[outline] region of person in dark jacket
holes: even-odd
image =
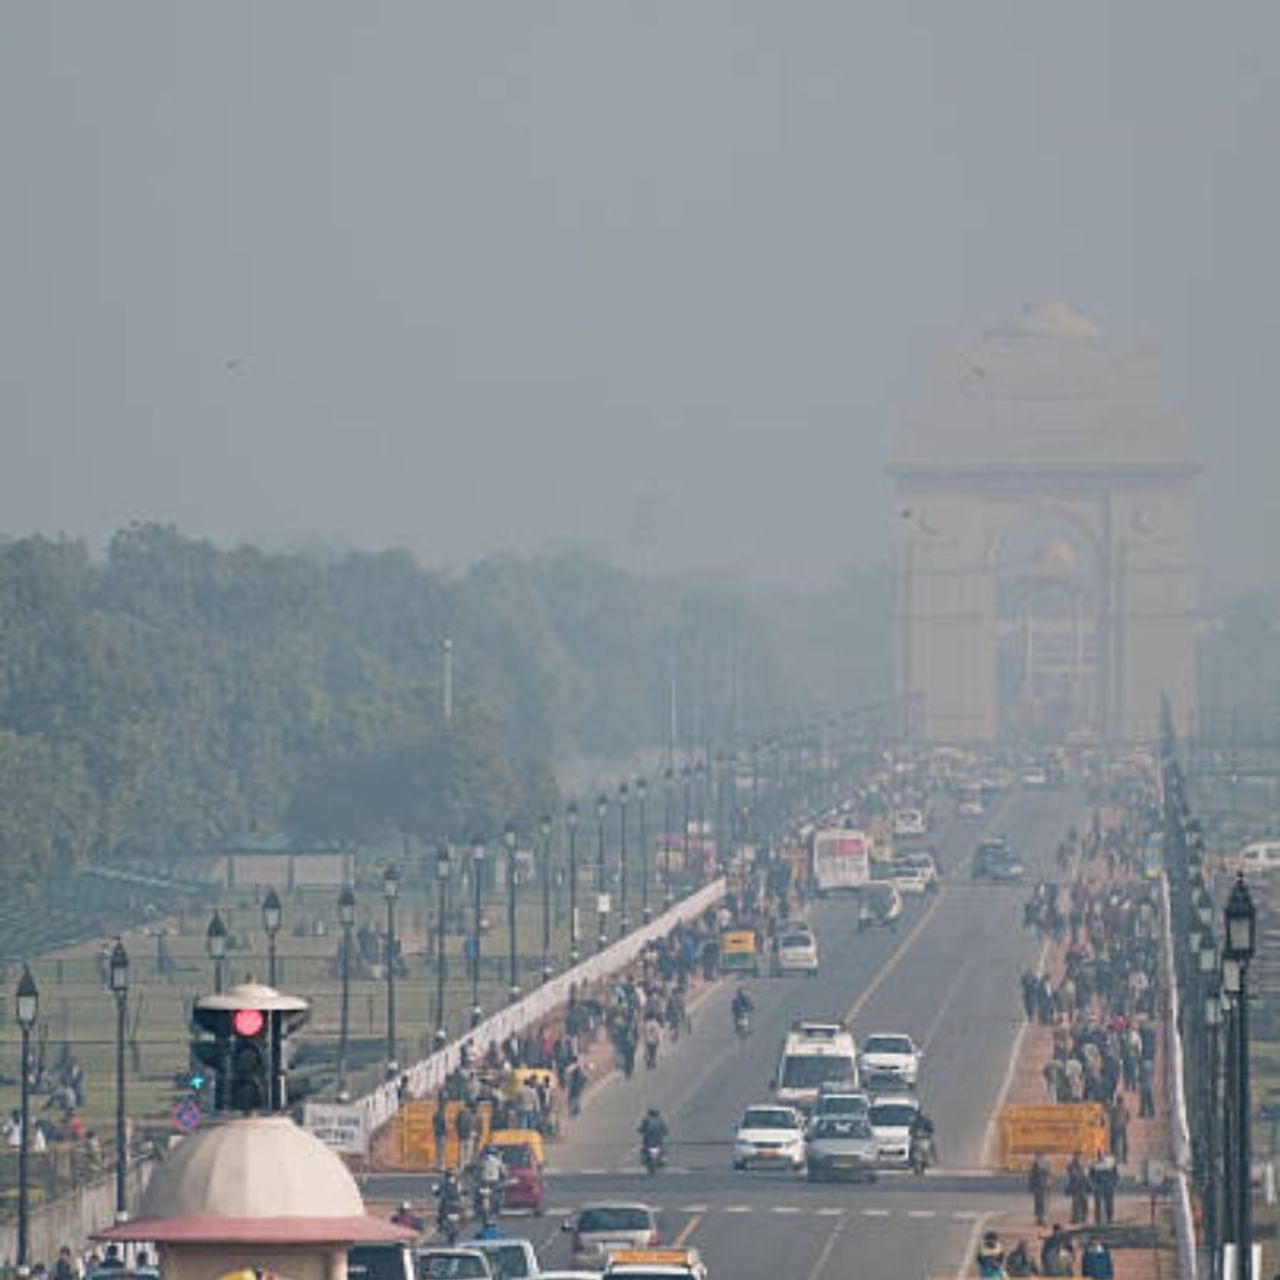
[[[1114,1272],[1111,1254],[1107,1244],[1095,1235],[1090,1240],[1082,1256],[1082,1275],[1090,1280],[1113,1280]]]

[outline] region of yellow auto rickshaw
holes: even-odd
[[[720,936],[719,951],[719,968],[721,973],[748,974],[759,977],[760,968],[756,932],[751,928],[731,928],[723,931]]]

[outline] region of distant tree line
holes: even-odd
[[[760,619],[732,592],[672,581],[642,581],[581,555],[488,561],[457,578],[424,570],[404,551],[320,556],[219,548],[164,526],[136,524],[115,535],[102,561],[78,541],[29,537],[0,543],[0,871],[26,880],[91,862],[119,858],[173,861],[187,852],[281,834],[306,842],[374,840],[400,830],[430,841],[490,833],[511,818],[529,820],[556,803],[554,762],[558,756],[624,757],[674,740],[679,750],[748,734],[776,713],[784,698],[778,664]],[[456,686],[454,719],[446,726],[443,710],[443,644],[452,640]]]

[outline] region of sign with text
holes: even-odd
[[[345,1154],[367,1154],[369,1136],[363,1111],[356,1105],[318,1103],[306,1102],[303,1111],[303,1124],[306,1129],[335,1151]]]

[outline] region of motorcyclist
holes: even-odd
[[[452,1171],[446,1170],[441,1183],[438,1188],[437,1227],[441,1234],[451,1240],[456,1234],[456,1224],[450,1221],[451,1217],[456,1217],[460,1222],[463,1211],[462,1192],[456,1176]]]
[[[641,1121],[638,1130],[643,1146],[661,1151],[664,1145],[668,1130],[665,1122],[661,1116],[657,1107],[650,1105]]]
[[[476,1174],[477,1208],[481,1208],[481,1203],[484,1193],[487,1192],[489,1213],[496,1213],[500,1211],[500,1198],[502,1185],[505,1177],[505,1167],[500,1153],[496,1147],[488,1146],[477,1161]]]
[[[911,1147],[920,1151],[923,1158],[922,1163],[929,1164],[936,1163],[935,1128],[934,1121],[921,1109],[913,1119],[909,1130]]]
[[[425,1223],[421,1217],[414,1213],[410,1201],[403,1201],[392,1215],[390,1221],[396,1225],[406,1227],[419,1233],[423,1231]]]
[[[732,1015],[735,1026],[744,1018],[749,1017],[754,1011],[754,1003],[745,986],[740,986],[733,998],[731,1006]]]

